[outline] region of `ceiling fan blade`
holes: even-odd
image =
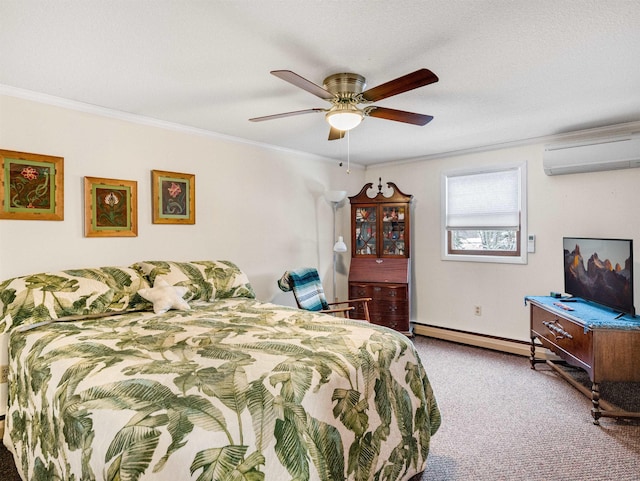
[[[421,126],[425,125],[433,119],[433,116],[415,113],[399,110],[381,107],[372,106],[364,110],[366,116],[379,118],[412,124]]]
[[[345,131],[342,131],[337,129],[331,126],[330,130],[328,140],[338,140],[343,138],[345,134]]]
[[[310,113],[321,112],[325,112],[327,109],[317,108],[311,108],[313,109],[308,109],[277,114],[252,118],[249,119],[249,121],[256,122],[269,120],[287,117],[293,116]]]
[[[411,90],[436,82],[440,79],[434,73],[424,68],[419,70],[365,91],[361,94],[364,99],[373,102]]]
[[[334,95],[323,88],[310,81],[291,71],[287,70],[275,70],[270,72],[271,74],[296,86],[314,95],[325,100],[330,100],[334,98]]]

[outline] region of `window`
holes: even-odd
[[[488,262],[526,263],[526,249],[522,248],[526,234],[526,175],[525,163],[516,165],[504,166],[498,168],[446,173],[442,175],[443,209],[443,259]]]

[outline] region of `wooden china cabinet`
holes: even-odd
[[[372,297],[369,308],[371,322],[391,328],[411,337],[412,331],[410,323],[410,203],[413,196],[405,194],[392,182],[387,182],[387,187],[393,191],[389,197],[382,194],[382,181],[379,177],[378,191],[373,198],[366,193],[373,188],[373,183],[366,184],[357,195],[349,197],[351,205],[351,234],[352,256],[349,274],[349,298]]]

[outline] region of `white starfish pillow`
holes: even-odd
[[[189,310],[190,306],[182,297],[188,291],[188,287],[178,286],[173,286],[163,279],[158,279],[154,284],[153,288],[139,289],[138,294],[147,300],[153,303],[153,309],[156,314],[164,313],[171,309],[182,310]]]

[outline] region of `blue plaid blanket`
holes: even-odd
[[[278,282],[279,287],[283,292],[293,291],[295,297],[300,308],[312,311],[318,311],[329,308],[317,270],[313,268],[301,268],[290,271],[286,271]]]

